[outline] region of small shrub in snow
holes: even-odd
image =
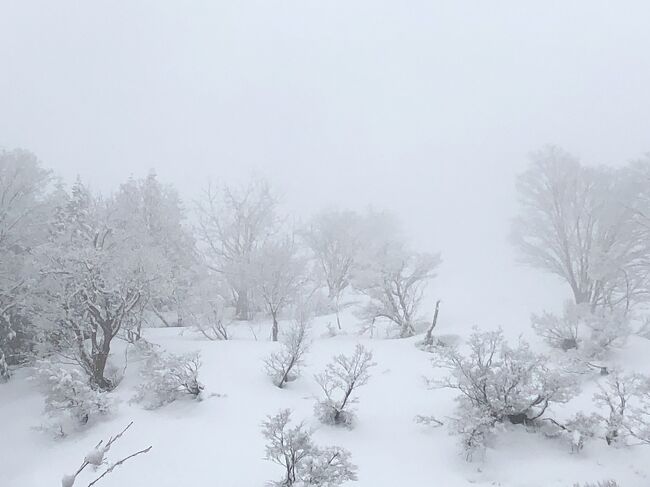
[[[154,409],[165,405],[174,401],[183,395],[188,395],[194,398],[200,398],[204,387],[198,380],[198,374],[201,364],[199,353],[188,353],[179,355],[163,352],[153,351],[143,366],[141,373],[143,382],[138,386],[138,391],[133,400],[137,402],[142,402],[147,409]]]
[[[321,448],[313,444],[310,432],[306,430],[303,422],[293,427],[289,427],[291,410],[286,409],[273,416],[268,416],[266,421],[262,423],[264,436],[268,441],[266,448],[266,459],[282,466],[285,472],[282,480],[268,483],[276,487],[305,487],[309,486],[320,487],[336,487],[347,481],[356,480],[356,466],[351,463],[350,454],[347,450],[337,447],[331,447]]]
[[[213,341],[222,340],[227,340],[230,338],[228,330],[231,319],[230,309],[226,306],[223,298],[215,294],[214,286],[207,287],[205,282],[198,285],[197,294],[193,297],[194,301],[182,314],[183,321],[192,327],[206,338]]]
[[[561,437],[565,439],[570,446],[572,454],[580,452],[583,448],[586,440],[590,439],[596,436],[600,419],[594,414],[588,416],[582,412],[578,412],[575,416],[567,421],[563,424],[551,418],[543,418],[550,423],[550,429],[545,430],[545,434],[550,437]]]
[[[456,411],[457,415],[455,418],[451,418],[450,425],[451,432],[459,437],[459,441],[463,456],[468,461],[472,461],[477,453],[483,453],[487,445],[493,434],[496,423],[489,413],[481,408],[473,407],[466,403],[461,403]]]
[[[153,448],[151,446],[131,454],[115,462],[109,463],[106,457],[113,443],[117,440],[133,425],[132,421],[127,427],[114,437],[112,437],[104,444],[103,440],[98,443],[93,449],[88,452],[79,468],[72,474],[67,474],[62,477],[61,483],[62,487],[74,487],[76,481],[78,477],[88,466],[92,466],[95,470],[102,465],[107,465],[104,471],[87,485],[91,487],[113,471],[117,467],[129,460],[141,454],[147,453]]]
[[[459,391],[457,416],[452,423],[456,425],[451,431],[460,434],[467,458],[472,456],[466,452],[485,445],[487,434],[497,423],[530,424],[542,417],[553,402],[563,403],[569,400],[577,389],[575,381],[550,368],[546,357],[532,352],[527,343],[520,341],[514,348],[508,344],[500,330],[493,332],[476,332],[469,338],[469,353],[464,355],[454,348],[439,348],[434,365],[448,369],[450,375],[441,381],[434,381],[435,386],[449,388]]]
[[[622,375],[615,371],[599,387],[599,391],[594,396],[594,401],[601,410],[597,415],[604,427],[604,438],[609,445],[624,444],[631,438],[646,444],[650,444],[650,378],[638,374]]]
[[[106,393],[91,387],[87,375],[78,369],[46,361],[38,363],[37,376],[45,392],[45,414],[54,421],[50,426],[52,430],[57,430],[60,434],[65,435],[68,429],[73,429],[87,424],[94,418],[109,414],[116,403]]]
[[[348,357],[342,354],[335,357],[323,373],[316,375],[316,380],[325,394],[324,399],[318,401],[315,407],[316,416],[324,423],[351,427],[355,417],[354,412],[351,407],[359,400],[354,394],[357,389],[367,383],[370,377],[369,368],[376,365],[372,360],[372,353],[361,345],[357,345],[352,356]]]
[[[540,315],[533,315],[531,319],[533,328],[550,346],[566,351],[573,349],[580,350],[583,355],[588,358],[599,356],[609,348],[622,345],[631,332],[629,320],[621,310],[611,310],[604,308],[593,310],[586,304],[578,305],[571,303],[566,303],[562,317],[546,312]]]
[[[265,360],[266,371],[276,386],[282,388],[289,382],[293,381],[299,377],[304,355],[308,351],[307,332],[307,324],[306,320],[299,320],[282,339],[282,351],[273,354]]]

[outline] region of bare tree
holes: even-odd
[[[372,361],[372,353],[358,343],[352,356],[340,355],[336,356],[323,373],[316,375],[316,380],[325,395],[324,399],[318,401],[315,407],[316,413],[320,420],[326,423],[339,425],[352,426],[355,416],[351,406],[358,402],[358,398],[354,394],[357,389],[367,383],[370,377],[369,369],[376,364]]]
[[[418,314],[421,301],[428,282],[435,277],[435,270],[440,263],[439,255],[412,252],[405,249],[399,244],[387,243],[373,253],[366,262],[365,266],[357,275],[355,287],[369,298],[368,302],[361,310],[359,314],[366,322],[373,322],[378,319],[386,319],[398,326],[400,337],[408,337],[415,334],[416,326],[421,320]]]
[[[230,285],[236,307],[236,315],[238,319],[247,320],[252,317],[251,300],[251,258],[254,252],[272,235],[278,231],[278,220],[277,211],[278,201],[265,180],[254,180],[244,187],[237,188],[228,186],[218,189],[209,185],[197,207],[199,220],[198,233],[209,265],[212,270],[224,276]]]
[[[522,210],[513,228],[513,241],[520,251],[524,263],[550,272],[560,277],[570,285],[576,304],[588,303],[592,309],[602,306],[629,308],[634,302],[645,298],[648,293],[648,247],[642,228],[637,221],[639,190],[629,183],[626,171],[583,166],[571,155],[556,147],[549,147],[534,154],[530,168],[518,178],[518,188]]]
[[[329,299],[334,303],[338,328],[341,329],[340,318],[339,314],[342,306],[341,300],[345,291],[350,285],[354,268],[362,243],[363,222],[362,217],[352,211],[327,211],[315,215],[302,233],[305,241],[313,253],[318,266],[324,277],[327,286]]]
[[[256,292],[273,320],[271,335],[273,341],[277,341],[279,330],[278,321],[280,314],[286,306],[298,298],[302,288],[307,280],[305,272],[305,262],[299,251],[292,235],[274,240],[269,240],[252,255],[253,285]]]

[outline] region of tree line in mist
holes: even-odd
[[[94,194],[79,178],[68,188],[32,154],[20,149],[0,152],[0,376],[7,378],[11,367],[30,360],[33,356],[56,352],[79,364],[99,388],[112,387],[104,372],[112,340],[119,335],[136,340],[143,325],[196,326],[209,338],[228,338],[227,323],[232,320],[249,320],[262,314],[272,318],[271,339],[278,340],[278,319],[304,306],[335,314],[340,328],[340,311],[350,304],[351,293],[362,297],[357,313],[364,326],[371,327],[378,319],[392,322],[399,337],[409,337],[423,326],[420,306],[424,291],[440,263],[440,255],[414,252],[403,239],[396,219],[386,213],[331,210],[318,213],[300,225],[281,211],[278,196],[264,179],[254,179],[244,185],[210,185],[193,201],[183,203],[173,186],[161,183],[153,172],[143,179],[129,178],[109,195]],[[619,168],[586,166],[559,148],[549,147],[534,154],[529,169],[517,179],[521,210],[513,229],[513,240],[524,262],[566,280],[574,299],[562,318],[546,314],[533,317],[533,326],[550,341],[568,349],[606,338],[590,338],[576,330],[582,314],[594,320],[606,313],[621,315],[621,322],[650,296],[650,183],[650,163],[644,159]]]

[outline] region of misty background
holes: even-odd
[[[257,175],[267,177],[283,196],[284,207],[301,217],[323,207],[387,209],[400,216],[416,249],[442,253],[443,265],[429,292],[444,301],[440,327],[474,325],[529,329],[529,312],[558,307],[568,290],[552,277],[518,266],[508,239],[510,220],[516,211],[515,177],[527,164],[527,153],[549,143],[560,145],[590,164],[621,164],[650,151],[650,5],[644,2],[590,1],[557,2],[293,1],[178,2],[159,0],[138,2],[4,1],[0,6],[0,148],[26,147],[69,183],[77,174],[95,190],[111,191],[131,175],[141,177],[154,168],[161,181],[175,185],[189,208],[208,180],[235,182]]]

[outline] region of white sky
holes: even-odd
[[[301,215],[323,206],[388,208],[401,216],[418,249],[442,251],[444,264],[433,294],[442,296],[448,322],[527,327],[527,314],[558,299],[554,280],[516,266],[507,239],[509,220],[515,212],[514,175],[525,166],[527,153],[547,143],[558,144],[590,163],[621,163],[650,151],[650,4],[646,1],[482,1],[284,0],[185,2],[167,0],[59,1],[3,0],[0,4],[0,147],[27,147],[68,180],[78,174],[96,188],[108,191],[131,174],[141,176],[154,167],[162,180],[176,185],[187,200],[193,198],[209,177],[233,182],[254,173],[268,176],[284,192],[286,204]]]

